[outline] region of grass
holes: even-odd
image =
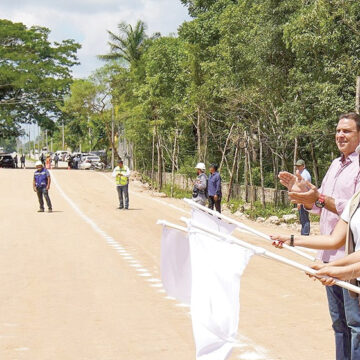
[[[187,190],[180,189],[179,187],[175,186],[174,185],[173,192],[173,198],[180,199],[187,198],[191,198],[192,196],[191,192]],[[163,186],[162,191],[163,192],[169,197],[171,197],[171,185],[169,184]]]

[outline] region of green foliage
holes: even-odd
[[[192,197],[192,193],[189,191],[183,190],[176,186],[174,186],[173,191],[173,198],[181,199],[188,198],[190,199]],[[169,197],[171,197],[171,186],[169,183],[162,188],[162,192],[163,192]]]
[[[63,102],[63,98],[68,92],[72,80],[71,67],[77,64],[76,52],[81,46],[72,40],[65,40],[60,43],[50,43],[48,39],[50,30],[42,27],[27,27],[20,23],[14,23],[8,20],[0,20],[0,138],[11,136],[18,136],[21,132],[21,124],[37,122],[41,127],[49,129],[49,134],[56,129],[56,122],[61,119],[62,113],[58,106]]]

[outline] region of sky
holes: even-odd
[[[29,26],[35,25],[48,27],[51,31],[50,41],[60,41],[66,39],[74,39],[82,45],[82,49],[78,53],[80,65],[73,69],[74,76],[78,78],[86,77],[104,63],[97,59],[96,55],[108,53],[109,49],[107,45],[108,39],[107,29],[116,33],[118,23],[124,21],[133,25],[139,20],[144,21],[148,27],[147,34],[151,35],[156,32],[166,35],[177,32],[178,27],[185,21],[190,19],[186,8],[182,5],[180,0],[0,0],[0,18],[23,23]]]

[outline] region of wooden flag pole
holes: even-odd
[[[247,231],[245,232],[251,233],[269,242],[273,242],[273,240],[267,235],[248,226],[244,224],[222,214],[210,209],[195,202],[189,199],[185,199],[183,200],[191,206],[207,212],[210,214],[222,219],[237,226],[238,230]],[[304,252],[296,247],[292,247],[286,244],[283,244],[283,247],[290,251],[291,251],[311,261],[315,261],[317,259],[311,255]]]

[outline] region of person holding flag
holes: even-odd
[[[320,233],[327,236],[314,239],[312,236],[308,243],[303,237],[290,239],[286,242],[298,245],[302,243],[320,250],[318,257],[325,264],[342,259],[345,255],[345,248],[340,246],[345,244],[345,239],[348,217],[344,216],[337,227],[337,223],[344,212],[347,203],[360,189],[360,176],[359,155],[356,150],[360,142],[360,116],[354,113],[340,115],[336,130],[335,140],[341,156],[333,161],[325,176],[319,189],[312,185],[287,172],[279,173],[280,182],[288,188],[290,198],[293,203],[302,204],[307,210],[320,215]],[[326,287],[329,308],[335,335],[336,353],[336,360],[350,360],[360,359],[360,309],[358,300],[349,296],[349,292],[338,286]]]

